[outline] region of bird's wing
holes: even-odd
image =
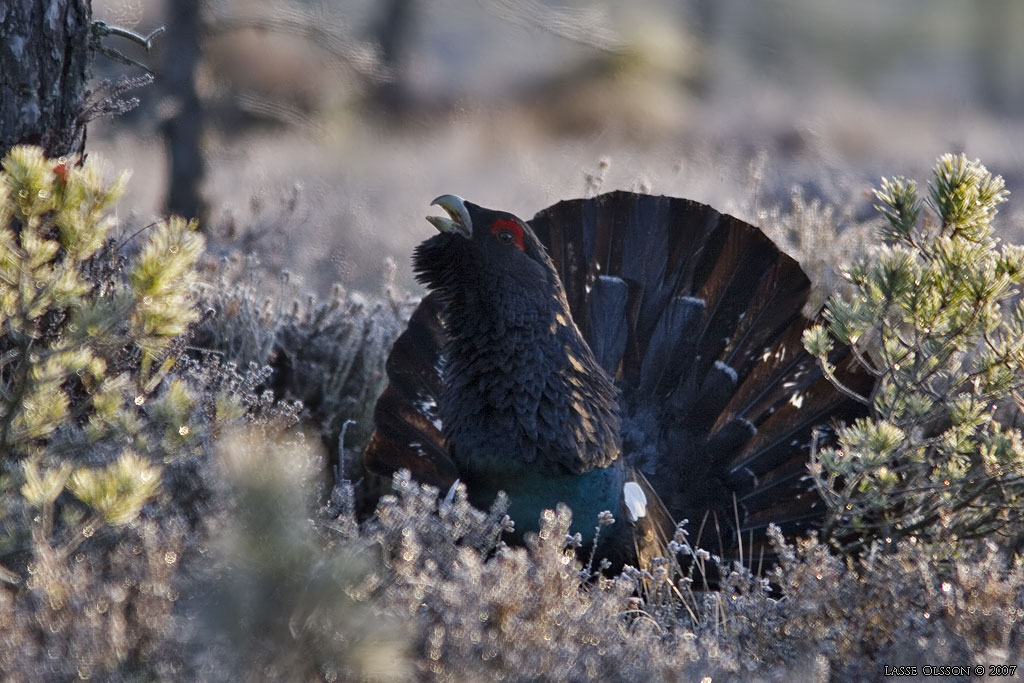
[[[389,384],[377,402],[374,414],[375,430],[363,453],[363,465],[370,473],[389,476],[400,469],[408,469],[416,480],[447,490],[458,477],[456,467],[448,455],[437,415],[437,402],[441,389],[441,351],[444,345],[445,335],[440,318],[441,305],[437,296],[429,295],[423,299],[412,315],[407,328],[396,341],[387,362],[386,368]]]

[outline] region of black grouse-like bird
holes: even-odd
[[[387,363],[389,384],[374,409],[376,429],[362,457],[368,471],[386,475],[407,467],[418,480],[447,489],[457,478],[466,484],[471,502],[486,509],[501,489],[507,492],[518,535],[535,528],[541,511],[563,501],[573,509],[575,529],[590,541],[600,512],[609,509],[617,521],[601,535],[599,552],[617,563],[642,562],[662,553],[678,519],[704,525],[703,546],[729,557],[760,551],[770,522],[792,535],[818,522],[825,507],[806,476],[811,442],[828,443],[834,423],[851,419],[864,409],[836,391],[801,345],[809,281],[795,261],[779,251],[760,230],[702,204],[681,199],[614,192],[590,199],[559,202],[526,222],[507,212],[490,210],[448,194],[434,200],[448,215],[427,218],[440,232],[419,245],[413,258],[416,277],[430,289],[396,342]],[[867,379],[850,371],[842,348],[831,358],[851,385],[862,388]]]

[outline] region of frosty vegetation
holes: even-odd
[[[697,567],[718,561],[680,531],[672,545],[680,554],[610,577],[600,573],[600,557],[581,566],[564,507],[543,514],[540,533],[522,549],[503,545],[504,509],[474,510],[460,488],[449,500],[399,474],[373,517],[357,522],[353,482],[333,483],[331,451],[357,452],[369,432],[372,402],[382,386],[384,358],[410,307],[392,294],[376,302],[337,290],[327,301],[296,300],[285,282],[269,297],[254,260],[207,257],[194,226],[178,219],[121,229],[112,218],[124,179],[106,180],[93,161],[47,160],[35,148],[19,147],[6,156],[0,176],[0,440],[0,673],[5,681],[90,679],[110,681],[581,680],[865,680],[878,678],[883,664],[1018,664],[1024,651],[1024,567],[1020,559],[1024,448],[1017,424],[1024,359],[1024,251],[997,243],[993,220],[1006,195],[1001,180],[964,157],[942,156],[924,199],[910,180],[883,181],[876,194],[886,223],[876,250],[841,269],[848,286],[829,300],[822,323],[805,334],[806,348],[823,359],[835,341],[854,345],[858,362],[879,378],[868,417],[843,429],[837,446],[817,451],[808,466],[831,512],[820,538],[775,540],[781,563],[774,568],[720,567],[721,589],[703,591]]]

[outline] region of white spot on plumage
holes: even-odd
[[[731,367],[722,361],[716,360],[714,363],[714,367],[720,371],[728,375],[734,383],[738,381],[738,375],[735,369]]]
[[[430,421],[437,430],[441,432],[442,424],[438,415],[436,400],[432,396],[428,395],[419,394],[414,404],[417,410]]]
[[[798,392],[792,395],[789,402],[798,409],[800,409],[802,405],[804,399],[804,395]]]
[[[631,522],[635,522],[647,515],[647,498],[639,484],[635,482],[626,482],[623,487],[623,497],[629,519]]]

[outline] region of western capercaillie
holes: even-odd
[[[837,392],[802,345],[809,281],[795,261],[779,251],[760,230],[702,204],[682,199],[615,192],[588,199],[559,202],[526,222],[509,213],[486,209],[448,194],[434,200],[448,216],[427,218],[440,232],[418,246],[413,257],[416,276],[429,290],[392,350],[387,367],[389,382],[375,409],[375,431],[362,457],[367,470],[385,475],[406,467],[416,479],[447,489],[457,478],[466,483],[471,502],[486,509],[500,490],[507,492],[518,535],[535,528],[541,511],[564,501],[574,512],[574,528],[590,540],[599,511],[610,510],[617,521],[602,534],[598,552],[620,565],[662,554],[676,519],[711,520],[701,544],[728,557],[760,550],[771,522],[790,535],[814,526],[825,510],[806,474],[811,443],[826,443],[835,423],[861,415],[864,408]],[[850,385],[864,387],[869,378],[852,375],[843,361],[848,349],[836,349],[832,361]]]

